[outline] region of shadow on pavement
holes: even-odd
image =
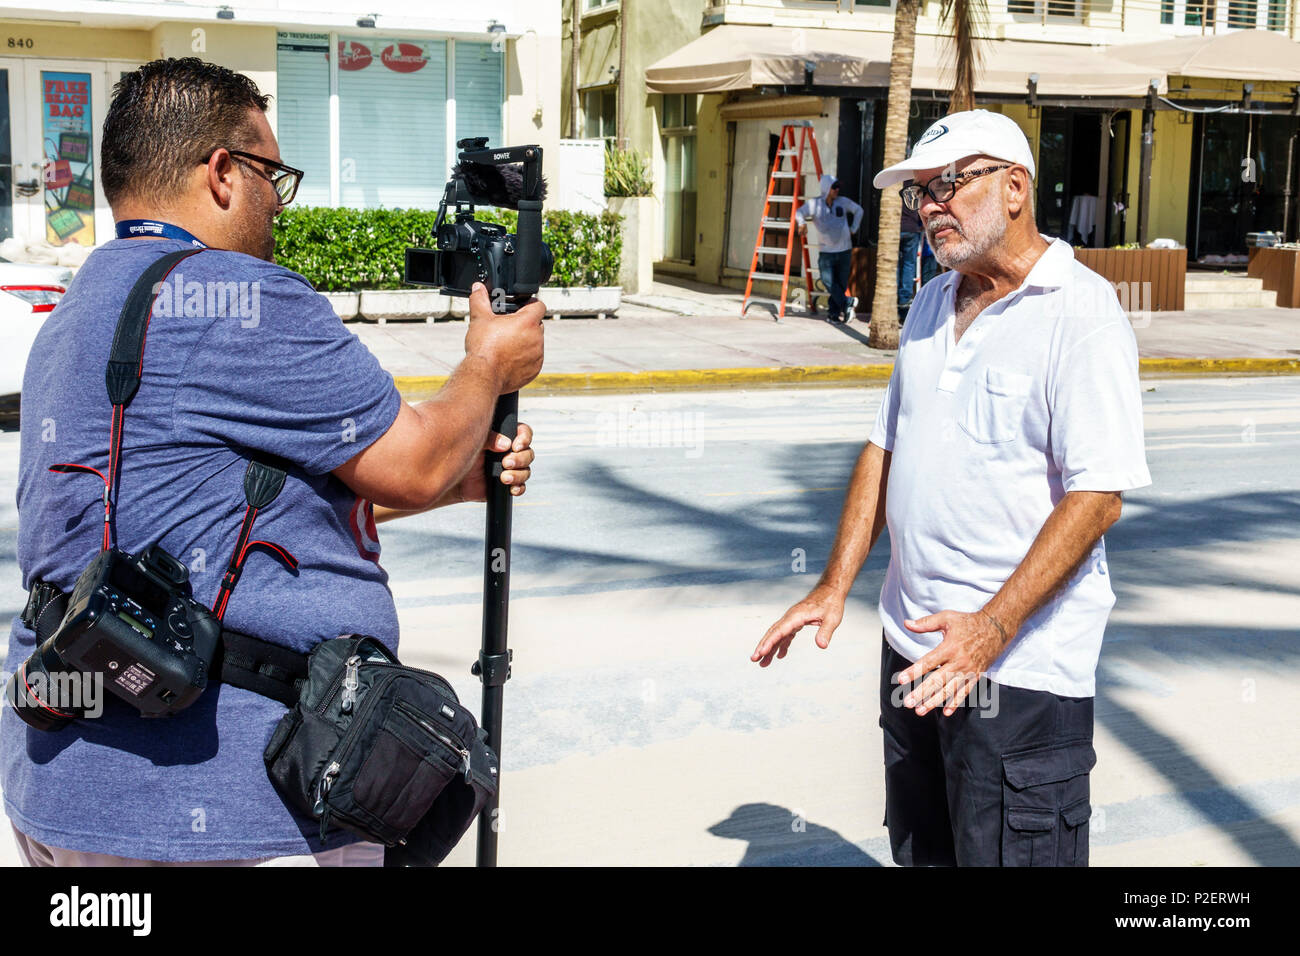
[[[767,803],[751,803],[736,807],[728,818],[708,828],[710,833],[721,838],[748,841],[748,847],[738,866],[882,866],[880,862],[833,830],[805,821],[794,811]]]
[[[869,337],[867,333],[869,323],[856,319],[846,323],[830,323],[835,330],[856,341],[865,347],[869,347]]]

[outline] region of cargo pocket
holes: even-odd
[[[1021,424],[1033,380],[1031,376],[1003,371],[987,366],[983,380],[975,384],[960,423],[963,430],[977,442],[984,444],[1004,443],[1013,440],[1021,433]]]
[[[390,712],[357,774],[353,795],[356,804],[371,814],[399,838],[417,824],[456,773],[455,756],[442,740],[432,735],[422,720],[395,706]]]
[[[1064,827],[1062,831],[1061,848],[1063,857],[1060,865],[1086,867],[1088,863],[1089,835],[1089,822],[1092,811],[1090,803],[1085,800],[1062,810],[1061,817]]]
[[[1089,802],[1089,772],[1097,760],[1090,742],[1077,742],[1003,755],[1003,821],[1001,845],[1002,866],[1086,866],[1088,850],[1087,820],[1091,813]]]

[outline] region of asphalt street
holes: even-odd
[[[812,584],[826,560],[849,471],[874,418],[880,389],[803,389],[645,395],[526,397],[521,414],[537,431],[535,476],[516,511],[511,624],[515,677],[506,685],[500,851],[502,864],[890,865],[884,828],[882,750],[876,698],[880,627],[875,605],[888,556],[883,539],[856,584],[846,619],[828,651],[819,651],[805,631],[786,659],[763,671],[747,659],[763,631]],[[1300,665],[1296,569],[1300,555],[1300,378],[1222,378],[1144,381],[1148,456],[1155,484],[1127,495],[1123,519],[1106,537],[1117,596],[1099,668],[1091,846],[1093,865],[1300,865],[1300,753],[1292,708]],[[402,618],[404,661],[441,672],[476,706],[480,687],[467,671],[479,644],[483,509],[461,506],[380,526],[383,557]],[[14,552],[17,435],[0,435],[0,611],[16,612],[22,601]],[[473,839],[466,839],[448,862],[473,863]],[[6,832],[0,835],[0,862],[14,859]]]

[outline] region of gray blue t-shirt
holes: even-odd
[[[225,615],[224,626],[305,651],[324,639],[353,632],[374,635],[396,650],[399,623],[379,551],[371,506],[329,473],[380,437],[396,418],[401,403],[392,378],[301,275],[240,253],[207,249],[176,266],[154,309],[146,341],[142,385],[126,412],[116,526],[118,546],[134,553],[155,541],[190,567],[195,598],[211,607],[245,512],[242,484],[249,452],[274,453],[293,464],[281,495],[257,517],[253,537],[282,545],[300,561],[296,576],[264,552],[252,551]],[[212,684],[190,708],[171,718],[147,719],[108,693],[103,714],[50,734],[30,729],[6,707],[0,721],[0,776],[5,812],[19,829],[43,843],[73,850],[170,861],[218,860],[308,853],[320,850],[316,824],[287,808],[267,778],[261,754],[285,706],[246,690]],[[18,494],[19,526],[17,556],[25,589],[38,577],[68,590],[102,545],[102,483],[92,475],[51,474],[49,465],[70,461],[106,470],[111,409],[103,380],[115,323],[130,286],[154,258],[188,246],[173,240],[114,240],[92,253],[36,339],[24,377]],[[14,619],[4,679],[33,651],[34,634]],[[340,835],[329,846],[352,841]]]

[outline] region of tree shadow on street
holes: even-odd
[[[681,451],[605,449],[570,458],[557,471],[583,488],[580,502],[557,502],[549,517],[517,523],[512,594],[515,598],[699,585],[738,585],[756,603],[770,603],[773,619],[807,591],[826,562],[859,443],[811,443],[773,445],[764,483],[789,487],[789,493],[744,495],[754,489],[752,469],[730,460],[724,447],[709,446],[710,487],[741,490],[734,496],[679,497],[655,484],[664,463],[681,468]],[[1258,809],[1176,739],[1120,702],[1107,682],[1107,662],[1139,664],[1156,675],[1168,666],[1265,671],[1294,670],[1300,662],[1300,630],[1245,626],[1219,628],[1179,623],[1134,625],[1111,624],[1102,654],[1097,721],[1162,776],[1206,824],[1220,827],[1255,862],[1300,861],[1300,847],[1286,831],[1263,820],[1268,811]],[[1208,561],[1221,549],[1300,538],[1300,490],[1278,490],[1173,499],[1140,491],[1126,494],[1126,514],[1105,538],[1118,609],[1139,607],[1148,588],[1234,587],[1243,591],[1296,595],[1300,589],[1285,569]],[[481,541],[420,532],[402,545],[426,553],[461,551],[463,569],[481,570]],[[888,565],[888,536],[869,558],[855,590],[856,598],[875,601],[876,572]],[[1258,819],[1272,848],[1266,852],[1259,837],[1244,837],[1231,824]],[[571,581],[530,588],[528,575],[563,569]],[[806,550],[806,568],[793,570],[791,554]],[[782,828],[789,828],[788,812],[773,807]],[[573,525],[579,515],[588,531]],[[1259,767],[1256,777],[1274,770]]]

